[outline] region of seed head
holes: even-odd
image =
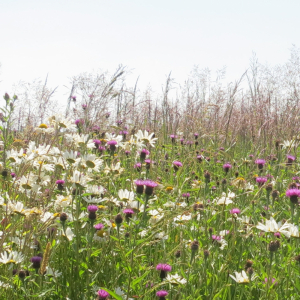
[[[274,240],[276,241],[271,241],[269,244],[268,249],[270,252],[274,252],[278,250],[280,246],[280,241],[278,240]]]
[[[122,218],[121,214],[118,214],[115,218],[115,222],[118,226],[119,225],[123,222],[123,216]]]
[[[196,240],[192,242],[190,246],[191,250],[194,252],[198,251],[199,249],[199,242]]]
[[[60,220],[61,222],[65,222],[68,218],[67,214],[65,213],[61,213],[60,216]]]
[[[178,249],[175,253],[175,257],[178,258],[180,258],[181,254],[181,251],[179,250]]]
[[[209,257],[210,253],[208,250],[204,250],[203,253],[205,259],[207,259]]]

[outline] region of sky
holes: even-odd
[[[248,67],[251,56],[255,52],[259,62],[273,65],[285,63],[289,58],[292,45],[300,46],[300,35],[298,31],[300,27],[300,0],[283,1],[279,0],[204,0],[146,0],[38,0],[0,0],[0,93],[13,93],[12,86],[20,81],[30,82],[39,78],[44,81],[48,73],[48,83],[50,87],[58,87],[55,97],[66,100],[70,92],[65,86],[70,86],[71,77],[84,72],[97,72],[101,70],[113,73],[120,64],[132,71],[127,83],[132,86],[139,76],[139,87],[142,91],[148,86],[157,91],[161,90],[170,71],[176,83],[182,84],[196,64],[200,69],[209,67],[212,71],[226,67],[228,81],[238,80]]]

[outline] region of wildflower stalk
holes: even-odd
[[[149,195],[145,194],[145,198],[144,209],[142,220],[143,224],[145,221],[146,215],[146,211],[149,198]]]
[[[291,202],[291,222],[293,223],[294,216],[294,212],[295,204]]]
[[[266,286],[267,295],[268,294],[270,282],[272,282],[272,267],[273,255],[273,251],[270,251],[270,263],[268,271],[268,278]]]

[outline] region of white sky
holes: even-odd
[[[88,72],[100,69],[114,72],[118,65],[122,64],[133,70],[130,80],[132,84],[140,75],[139,86],[142,90],[149,84],[158,92],[170,71],[177,82],[183,83],[194,65],[215,70],[227,66],[228,80],[238,79],[247,68],[253,51],[257,54],[259,61],[263,63],[267,62],[272,65],[284,63],[289,59],[289,51],[293,43],[300,48],[300,35],[298,31],[300,27],[300,0],[294,0],[184,0],[50,0],[0,0],[0,62],[2,66],[0,70],[0,89],[1,97],[6,92],[12,92],[12,84],[20,80],[31,81],[36,78],[44,79],[49,73],[48,82],[51,87],[59,86],[57,97],[67,98],[68,90],[62,87],[70,82],[69,78],[82,72]]]

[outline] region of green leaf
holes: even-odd
[[[150,273],[150,269],[149,271],[144,273],[141,277],[139,277],[133,281],[132,282],[132,287],[133,287],[143,279]]]
[[[95,251],[91,254],[91,257],[97,256],[101,253],[101,249],[99,249]]]

